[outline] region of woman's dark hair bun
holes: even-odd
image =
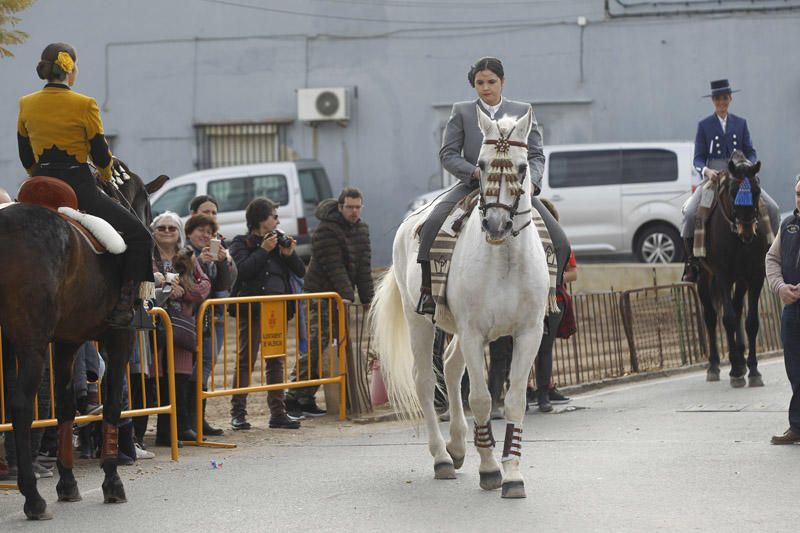
[[[76,53],[73,47],[66,43],[58,42],[49,44],[43,51],[41,55],[41,59],[36,68],[36,71],[39,77],[44,80],[56,80],[61,81],[66,78],[66,74],[59,68],[54,66],[60,52],[65,52],[69,54],[73,61],[77,61]]]
[[[47,80],[51,78],[52,74],[52,62],[45,60],[41,60],[36,67],[36,71],[40,79]]]
[[[470,68],[468,75],[468,81],[473,88],[475,87],[475,77],[477,73],[483,70],[489,70],[498,76],[502,81],[504,78],[504,69],[501,61],[495,57],[483,57],[477,61]]]

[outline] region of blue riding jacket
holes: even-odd
[[[747,159],[754,163],[757,161],[757,154],[752,144],[747,122],[744,118],[728,113],[725,131],[723,132],[719,119],[715,113],[699,121],[696,135],[693,165],[701,174],[703,167],[708,167],[711,160],[728,160],[736,149],[742,151]]]

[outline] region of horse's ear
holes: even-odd
[[[753,174],[754,176],[758,174],[760,172],[761,166],[761,162],[759,159],[755,164],[753,168]]]
[[[486,114],[481,111],[478,105],[476,105],[476,110],[478,117],[479,127],[484,136],[488,135],[491,128],[494,123]]]
[[[152,181],[145,185],[145,189],[148,194],[152,194],[159,190],[166,182],[170,178],[167,176],[162,174]]]
[[[530,133],[531,129],[533,125],[533,114],[532,107],[528,105],[528,109],[525,115],[518,121],[518,125],[520,125],[520,131],[524,131],[523,139],[527,139]]]

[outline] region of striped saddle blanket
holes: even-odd
[[[446,295],[447,291],[447,281],[450,269],[453,252],[460,232],[464,224],[477,204],[479,191],[475,190],[458,202],[444,223],[432,245],[430,253],[432,281],[432,293],[436,306],[434,321],[448,323],[453,323],[453,318],[448,306]],[[548,266],[550,285],[548,301],[548,314],[558,311],[556,296],[558,266],[556,260],[555,249],[549,233],[542,218],[536,209],[531,209],[532,222],[539,234],[540,239],[544,248]]]

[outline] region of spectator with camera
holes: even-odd
[[[211,283],[210,297],[215,298],[228,296],[237,274],[236,266],[226,249],[222,247],[220,239],[216,237],[218,226],[213,217],[202,214],[194,214],[187,220],[185,228],[186,236],[198,262]],[[202,390],[207,390],[213,362],[224,342],[224,305],[218,305],[206,311],[204,319],[202,366]],[[196,365],[188,390],[189,397],[188,406],[192,423],[196,422]],[[202,412],[203,434],[211,436],[223,435],[223,429],[210,426],[205,417],[206,402],[204,399]],[[214,318],[214,346],[212,346],[211,321],[212,311]]]
[[[289,271],[302,278],[305,274],[305,265],[296,253],[296,241],[278,229],[277,204],[267,198],[259,197],[250,202],[246,209],[246,221],[248,234],[235,236],[230,247],[230,252],[236,264],[238,273],[231,296],[250,296],[291,294]],[[238,312],[240,316],[238,333],[239,343],[237,378],[234,383],[238,387],[249,386],[253,368],[259,356],[261,333],[259,305],[240,304]],[[283,390],[270,390],[266,396],[270,412],[269,428],[296,429],[300,427],[299,421],[287,415]],[[231,402],[231,425],[234,430],[248,430],[252,426],[246,419],[247,394],[233,395]],[[268,384],[283,382],[283,362],[281,358],[266,358],[265,362],[266,368],[266,379]],[[292,314],[293,306],[287,306],[288,313]]]
[[[347,187],[342,191],[337,199],[322,200],[314,213],[320,221],[312,236],[312,255],[304,285],[304,292],[337,292],[347,305],[355,301],[355,287],[362,304],[368,306],[373,297],[374,291],[371,269],[371,249],[368,225],[360,219],[363,206],[363,195],[357,188]],[[336,317],[330,317],[327,304],[321,305],[319,311],[312,301],[309,312],[310,332],[308,342],[308,351],[300,354],[300,361],[292,373],[291,381],[319,379],[320,344],[324,350],[327,343],[327,331],[332,323],[334,331],[334,338],[338,338]],[[327,413],[316,405],[315,396],[318,386],[290,389],[286,400],[287,408],[292,415],[321,416]],[[323,342],[318,341],[322,331]],[[300,375],[296,375],[299,367]]]

